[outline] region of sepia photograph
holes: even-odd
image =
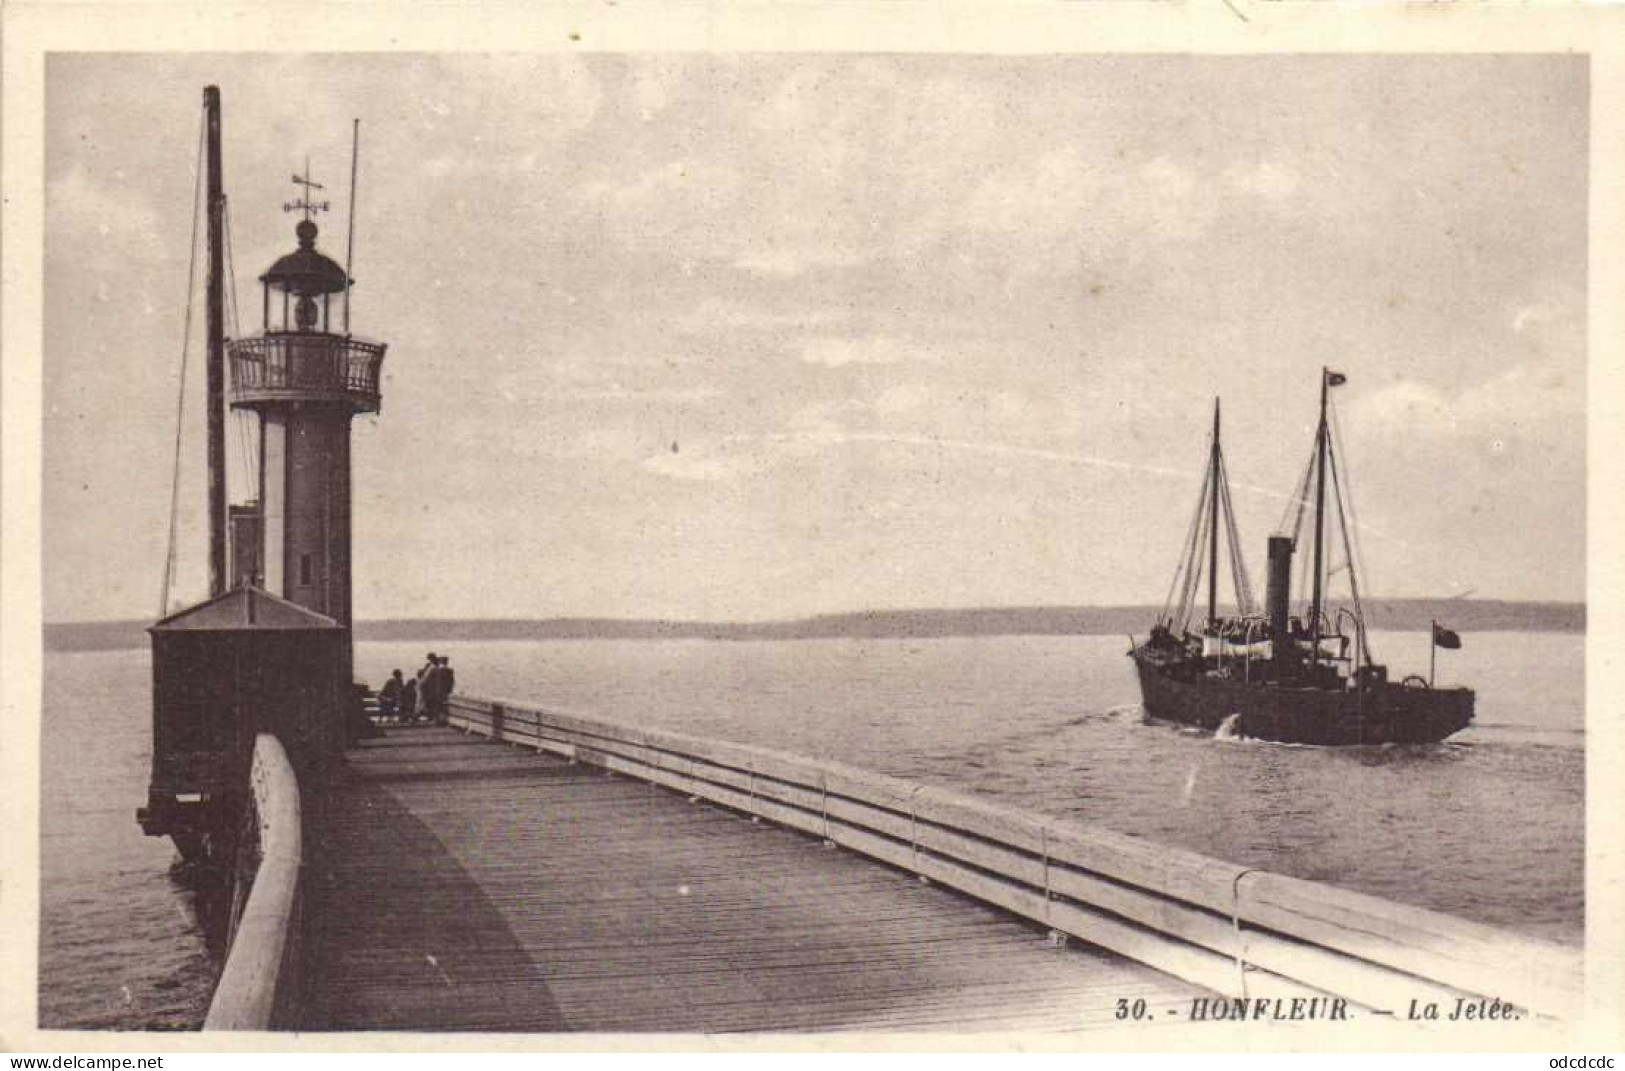
[[[626,47],[610,41],[544,50],[46,50],[41,58],[37,583],[39,658],[33,1030],[83,1035],[161,1032],[557,1036],[1026,1037],[1076,1048],[1205,1044],[1361,1049],[1391,1030],[1409,1047],[1557,1048],[1587,1016],[1587,769],[1598,742],[1588,722],[1588,436],[1602,379],[1589,361],[1596,70],[1585,51],[940,51]]]

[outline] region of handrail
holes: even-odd
[[[298,1000],[302,981],[300,965],[303,892],[300,882],[303,853],[299,784],[281,741],[268,732],[257,735],[250,769],[251,805],[257,822],[260,858],[251,890],[231,940],[227,959],[204,1024],[204,1030],[268,1030],[287,1021],[286,1006]]]
[[[374,400],[379,392],[379,375],[386,348],[384,344],[322,333],[287,332],[233,340],[226,345],[231,358],[234,391],[241,395],[289,391],[338,391]]]
[[[1457,997],[1494,998],[1551,1017],[1568,1018],[1580,1008],[1581,959],[1577,950],[1367,895],[1225,862],[1084,824],[1037,815],[830,761],[549,710],[521,702],[454,696],[449,703],[449,723],[465,731],[561,755],[635,777],[823,838],[1233,998],[1339,996],[1354,1005],[1399,1014],[1412,998],[1454,1008]]]

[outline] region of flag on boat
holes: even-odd
[[[1439,647],[1452,650],[1461,648],[1461,640],[1457,632],[1434,623],[1433,628],[1433,643]]]
[[[1342,385],[1346,382],[1347,377],[1343,374],[1338,372],[1327,370],[1327,380],[1328,386],[1334,387]]]

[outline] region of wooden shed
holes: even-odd
[[[201,834],[218,818],[209,815],[212,806],[246,787],[246,768],[256,732],[277,734],[300,770],[320,770],[343,746],[343,719],[349,697],[350,633],[331,619],[254,587],[244,586],[176,613],[151,626],[153,666],[153,758],[148,804],[139,817],[148,835]]]

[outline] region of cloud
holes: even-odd
[[[133,244],[131,255],[143,260],[165,252],[164,232],[157,214],[140,194],[131,189],[94,178],[83,164],[77,164],[48,185],[47,198],[52,233],[82,237],[90,236],[111,244]],[[187,236],[182,232],[174,246],[184,242]]]
[[[636,458],[640,439],[628,428],[595,426],[578,430],[571,434],[560,434],[552,445],[552,452],[558,456],[573,458],[597,460],[608,458]]]
[[[729,165],[690,159],[677,159],[647,170],[628,182],[618,183],[604,180],[588,183],[581,188],[580,195],[584,200],[626,216],[664,217],[702,209],[725,209],[734,201],[743,182],[739,172]]]
[[[684,447],[679,443],[674,443],[671,448],[646,457],[640,465],[644,470],[673,479],[688,482],[728,482],[754,474],[766,468],[773,459],[760,453],[747,453],[742,451],[743,440],[732,439],[723,444]]]
[[[988,176],[971,192],[957,218],[972,231],[1005,234],[1027,234],[1040,228],[1046,220],[1054,227],[1069,229],[1076,225],[1081,216],[1089,165],[1078,148],[1067,146],[1044,153],[1025,166],[1010,167]]]
[[[1365,398],[1354,412],[1359,434],[1432,438],[1462,437],[1502,449],[1504,439],[1511,436],[1548,443],[1577,433],[1583,443],[1585,416],[1584,374],[1537,360],[1516,365],[1496,376],[1456,391],[1444,391],[1414,380],[1402,379]]]
[[[1075,449],[1054,449],[1032,444],[1035,427],[1047,436],[1063,429],[1056,415],[1072,408],[1021,390],[952,391],[924,383],[904,382],[888,388],[872,398],[848,398],[810,403],[793,412],[778,431],[734,432],[712,443],[675,443],[676,449],[645,457],[641,467],[661,475],[687,481],[723,482],[757,474],[786,462],[809,459],[830,448],[856,446],[947,449],[1005,459],[1142,472],[1194,479],[1198,470],[1164,468]]]
[[[1195,170],[1162,154],[1138,161],[1115,159],[1108,162],[1073,145],[1055,148],[982,178],[956,209],[936,214],[930,224],[953,242],[962,256],[998,266],[1007,273],[1047,278],[1075,274],[1084,260],[1144,260],[1169,244],[1190,244],[1206,232],[1218,210],[1217,199],[1207,194]]]
[[[722,392],[715,387],[703,386],[680,388],[628,388],[618,383],[611,383],[603,387],[553,392],[542,396],[540,400],[565,401],[636,401],[640,402],[657,401],[684,403],[700,403],[720,397]]]
[[[862,61],[829,63],[818,58],[799,61],[748,114],[748,123],[758,131],[818,139],[820,152],[826,148],[844,154],[845,132],[896,83],[896,76],[887,64]]]
[[[806,341],[800,355],[803,362],[832,368],[853,365],[885,365],[906,362],[932,362],[940,360],[940,355],[926,347],[886,336],[853,337],[816,337]]]
[[[1066,407],[1063,402],[1040,398],[1028,391],[1011,389],[975,390],[956,390],[915,382],[906,382],[884,390],[866,409],[882,418],[920,418],[949,428],[975,428],[995,434],[1005,432],[1018,435],[1052,434],[1062,429],[1057,418]]]
[[[1584,373],[1534,362],[1515,366],[1478,386],[1464,392],[1456,407],[1461,419],[1468,424],[1492,427],[1510,424],[1547,425],[1574,421],[1583,428],[1585,412]]]
[[[441,58],[465,82],[458,96],[469,103],[468,107],[498,114],[511,109],[515,119],[533,137],[533,128],[552,128],[556,133],[586,129],[597,120],[605,94],[589,60],[565,52],[542,56],[517,53],[487,54]],[[498,101],[502,107],[490,108],[489,101]]]
[[[687,75],[690,61],[681,53],[648,53],[635,56],[632,61],[630,77],[627,88],[631,101],[637,107],[640,120],[649,121],[668,108],[676,91]]]
[[[1296,192],[1301,182],[1301,177],[1295,169],[1266,160],[1260,160],[1254,165],[1234,164],[1225,170],[1224,177],[1231,188],[1241,193],[1253,195],[1269,200],[1277,200],[1287,198]]]
[[[659,263],[682,262],[684,272],[691,275],[697,263],[710,258],[733,260],[753,243],[750,222],[742,216],[748,191],[745,177],[732,164],[684,157],[646,169],[630,179],[600,179],[583,184],[574,191],[577,204],[603,221],[603,232],[618,245]]]
[[[1138,215],[1142,232],[1152,238],[1167,241],[1187,241],[1197,238],[1206,230],[1216,212],[1215,201],[1201,190],[1198,177],[1193,170],[1165,156],[1152,158],[1139,169],[1138,182],[1128,185],[1114,181],[1105,192],[1107,199],[1116,203],[1115,210],[1126,212],[1131,220]],[[1106,210],[1114,210],[1113,205],[1108,203]]]
[[[902,383],[887,389],[878,396],[873,405],[874,411],[884,416],[902,415],[919,411],[930,405],[933,400],[933,392],[923,385],[916,383]]]
[[[845,319],[847,315],[836,308],[803,309],[792,308],[779,310],[757,303],[711,295],[704,298],[695,308],[677,315],[673,322],[679,331],[708,334],[733,330],[776,330],[790,328],[812,328],[834,325]]]
[[[1513,332],[1521,335],[1532,329],[1537,329],[1553,323],[1561,322],[1571,313],[1565,303],[1554,301],[1535,301],[1518,308],[1513,315],[1510,326]]]
[[[797,411],[788,425],[792,431],[844,435],[855,433],[904,434],[1032,443],[1051,442],[1075,443],[1084,427],[1100,427],[1115,416],[1116,407],[1088,414],[1080,399],[1064,390],[1040,390],[966,382],[953,383],[933,369],[931,377],[909,378],[883,386],[877,392],[815,402]]]
[[[825,246],[817,247],[809,246],[797,247],[782,243],[768,247],[749,251],[735,261],[735,266],[742,270],[762,275],[785,277],[797,276],[816,269],[845,268],[859,265],[869,258],[855,252],[839,250]]]
[[[1527,324],[1542,322],[1549,318],[1549,311],[1539,303],[1522,307],[1514,315],[1511,326],[1514,332],[1521,333]]]
[[[1189,470],[1149,464],[1082,452],[1047,449],[1005,442],[871,431],[841,431],[826,429],[821,431],[749,437],[736,435],[734,442],[756,441],[805,454],[805,447],[830,447],[862,444],[911,448],[944,449],[1011,459],[1024,459],[1070,466],[1106,469],[1157,475],[1192,482],[1201,474]]]

